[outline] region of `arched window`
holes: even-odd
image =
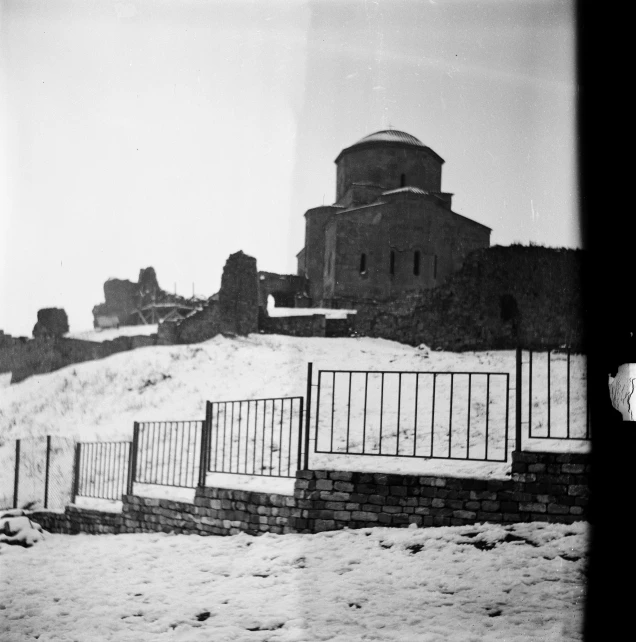
[[[395,273],[395,252],[391,250],[390,255],[390,275],[394,275]]]
[[[400,179],[400,187],[405,187],[406,185],[406,176],[405,174],[401,174]]]
[[[414,253],[413,274],[417,276],[421,275],[420,274],[420,251],[415,251]]]
[[[367,270],[367,258],[365,253],[362,253],[360,257],[360,274],[365,274]]]

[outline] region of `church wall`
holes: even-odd
[[[313,208],[305,214],[306,223],[305,234],[305,275],[310,284],[310,297],[314,302],[323,300],[323,280],[325,245],[325,226],[331,215],[339,209],[328,206]]]
[[[441,175],[442,167],[440,161],[432,154],[424,148],[402,147],[384,143],[380,145],[366,145],[342,156],[338,164],[337,175],[337,202],[344,195],[349,185],[354,182],[372,183],[384,186],[387,190],[401,187],[401,174],[406,174],[406,185],[432,191],[441,191]]]
[[[382,300],[420,291],[439,285],[455,271],[470,250],[489,246],[489,230],[450,212],[433,201],[419,197],[402,196],[391,202],[342,213],[331,221],[327,228],[327,256],[331,245],[335,254],[335,271],[325,290],[326,303],[333,303],[339,300],[353,302],[357,300]],[[419,275],[414,274],[415,252],[420,252]],[[360,262],[363,252],[366,256],[366,273],[360,274]],[[394,252],[394,269],[391,275],[391,252]]]

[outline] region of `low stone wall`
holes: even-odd
[[[271,317],[262,313],[259,316],[259,330],[267,334],[277,334],[304,337],[322,337],[326,336],[326,320],[325,315],[290,316],[286,317]]]
[[[70,365],[107,357],[113,354],[157,344],[157,335],[122,336],[110,341],[97,342],[57,337],[29,339],[23,338],[16,338],[3,334],[0,338],[0,373],[12,372],[11,383],[17,383],[33,375],[49,373]]]
[[[333,471],[298,471],[295,494],[302,515],[291,522],[297,532],[309,533],[346,528],[358,528],[374,526],[406,526],[412,523],[422,526],[445,526],[492,522],[506,523],[536,521],[568,523],[587,519],[589,456],[582,454],[513,453],[512,480],[492,480]]]
[[[198,488],[193,503],[128,495],[123,497],[123,510],[119,514],[69,507],[64,514],[43,512],[34,513],[32,517],[48,531],[66,533],[117,533],[166,532],[217,535],[277,533],[314,533],[329,530],[378,526],[403,527],[413,523],[423,527],[465,525],[482,522],[505,523],[537,521],[569,523],[588,519],[589,454],[513,453],[511,480],[499,480],[319,470],[315,471],[298,471],[294,496],[215,488]]]

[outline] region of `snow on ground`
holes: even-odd
[[[357,314],[357,310],[318,308],[291,308],[269,307],[267,311],[270,317],[310,316],[313,315],[323,315],[328,319],[346,319],[348,314]]]
[[[158,329],[157,324],[146,324],[148,325],[120,326],[119,328],[97,329],[74,332],[70,332],[64,335],[66,338],[97,342],[102,342],[112,340],[124,336],[146,336],[157,333]]]
[[[0,495],[11,496],[14,440],[53,434],[82,440],[131,440],[133,421],[204,419],[206,400],[216,401],[306,395],[307,362],[313,362],[316,382],[319,370],[394,370],[409,371],[500,372],[509,374],[509,450],[513,448],[515,351],[494,351],[455,353],[420,349],[386,340],[366,338],[303,338],[258,334],[247,337],[227,338],[219,336],[201,344],[151,347],[117,354],[105,359],[73,365],[52,373],[36,376],[2,390],[0,397],[0,487]],[[386,411],[382,441],[385,452],[425,454],[431,436],[430,423],[433,376],[386,376],[384,393],[377,375],[368,378],[368,423],[363,424],[364,375],[353,375],[352,416],[346,415],[347,375],[337,375],[336,382],[324,373],[319,426],[319,447],[324,450],[331,414],[329,404],[334,401],[335,447],[343,452],[348,429],[353,451],[377,451],[380,441],[377,405],[379,396],[385,394]],[[491,405],[485,406],[485,377],[472,377],[470,419],[467,414],[468,376],[456,376],[452,391],[449,376],[439,375],[436,382],[435,453],[439,456],[447,452],[450,398],[453,394],[453,454],[463,457],[469,420],[472,453],[484,445],[486,412],[490,412],[490,453],[505,454],[502,426],[505,419],[505,392],[501,377],[491,382]],[[510,470],[510,457],[506,463],[381,456],[315,454],[312,434],[310,467],[401,473],[506,478]],[[564,355],[555,355],[551,371],[552,396],[551,417],[553,433],[564,434],[567,416],[564,403],[566,364]],[[573,356],[571,362],[572,432],[584,430],[585,392],[585,357]],[[548,363],[538,353],[533,360],[534,375],[532,415],[537,434],[546,434],[546,389],[540,378]],[[529,440],[524,426],[525,450],[588,451],[588,442]],[[265,477],[249,478],[228,474],[227,486],[277,492],[278,480]],[[390,401],[390,391],[401,390],[402,401],[399,411],[405,426],[398,445],[395,428],[396,404]],[[426,411],[413,416],[415,395]],[[524,402],[522,418],[528,420],[528,408]],[[418,424],[417,439],[410,426]],[[527,381],[524,385],[525,399],[529,391]]]
[[[376,528],[307,535],[279,535],[215,537],[156,534],[49,536],[32,549],[0,547],[0,639],[7,642],[73,640],[159,641],[163,640],[261,642],[355,642],[365,640],[406,642],[581,641],[588,525],[528,523],[508,526],[483,525],[421,529]]]

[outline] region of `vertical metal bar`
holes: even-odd
[[[14,489],[13,508],[18,508],[19,479],[20,459],[20,454],[21,440],[16,438],[15,451],[15,457],[14,480]]]
[[[234,417],[234,413],[235,403],[236,402],[232,401],[231,412],[230,435],[230,441],[229,464],[229,468],[227,472],[232,472],[233,449],[234,433],[234,424],[235,426]]]
[[[224,410],[224,421],[222,442],[221,465],[221,471],[225,473],[225,453],[227,437],[227,402],[223,402]]]
[[[528,406],[528,416],[529,432],[529,436],[532,437],[532,395],[533,373],[533,352],[531,349],[529,352],[529,383]]]
[[[279,432],[278,454],[279,462],[279,471],[278,475],[280,476],[281,472],[282,456],[283,448],[282,433],[284,413],[284,399],[281,399],[281,405],[280,412],[281,414]]]
[[[251,401],[248,400],[247,405],[247,417],[246,422],[247,424],[246,429],[245,450],[244,473],[247,474],[247,468],[249,445],[249,441],[250,419],[250,415]]]
[[[570,439],[570,350],[568,347],[567,352],[567,400],[566,398],[567,404],[567,438]]]
[[[217,471],[218,469],[218,464],[217,466],[219,448],[218,445],[220,429],[219,427],[220,417],[220,403],[214,401],[211,408],[216,408],[216,422],[215,439],[214,462],[214,470]]]
[[[140,429],[140,425],[138,422],[134,422],[133,427],[133,438],[130,444],[128,467],[127,494],[132,495],[133,494],[134,484],[136,480],[137,464],[139,445]]]
[[[350,424],[350,414],[351,398],[352,376],[352,372],[349,372],[349,383],[348,392],[347,415],[347,422],[346,445],[346,453],[349,453]]]
[[[435,372],[433,375],[432,400],[431,426],[431,441],[430,456],[433,457],[434,445],[434,428],[435,408],[436,386],[436,379],[437,375]]]
[[[522,448],[522,419],[521,415],[522,407],[522,349],[517,346],[516,351],[515,378],[515,452],[521,452]],[[530,365],[530,371],[529,382],[531,388],[532,374]],[[530,352],[530,363],[531,365],[531,350]],[[531,406],[531,393],[529,396]]]
[[[453,405],[454,383],[454,373],[451,373],[451,385],[450,396],[449,419],[449,443],[448,458],[451,459],[452,437],[452,423]]]
[[[384,371],[381,374],[381,389],[380,412],[380,419],[379,442],[379,454],[382,454],[382,447],[383,415],[383,407],[384,385]]]
[[[417,429],[418,407],[419,385],[419,373],[416,373],[415,388],[415,398],[414,421],[414,431],[413,436],[414,440],[413,449],[413,456],[417,455],[416,454],[417,436]]]
[[[256,458],[257,446],[258,424],[258,400],[256,400],[255,405],[254,430],[254,440],[253,455],[253,459],[252,474],[256,474]]]
[[[365,391],[364,400],[363,423],[363,443],[362,454],[364,454],[366,450],[366,427],[367,409],[368,387],[368,371],[365,374]]]
[[[191,486],[193,481],[190,473],[191,469],[190,462],[190,456],[192,445],[192,421],[188,421],[187,440],[186,444],[185,465],[185,475],[181,475],[181,478],[185,478],[184,483],[187,487]],[[196,428],[197,424],[195,422],[195,435],[196,433]],[[185,438],[185,431],[184,433],[184,440]]]
[[[44,500],[44,509],[48,509],[49,486],[50,464],[51,442],[51,436],[47,434],[46,439],[46,449],[45,472],[45,477]]]
[[[265,467],[265,446],[266,424],[266,416],[267,400],[263,400],[263,418],[262,441],[261,466],[261,471],[259,474],[263,475]]]
[[[269,475],[272,475],[273,469],[273,448],[274,444],[273,439],[274,435],[275,413],[275,399],[272,399],[272,417],[270,437],[270,456]]]
[[[291,469],[292,449],[293,418],[294,403],[295,399],[290,397],[289,421],[288,434],[287,457],[287,475],[289,478]],[[302,411],[301,414],[302,417]]]
[[[80,469],[81,447],[81,443],[76,443],[75,448],[73,485],[71,501],[72,504],[75,504],[80,488]]]
[[[206,416],[201,428],[200,450],[199,457],[199,471],[197,485],[200,488],[204,487],[207,473],[207,464],[206,447],[209,428],[210,430],[212,402],[206,400]]]
[[[472,381],[472,374],[469,374],[468,387],[468,399],[467,422],[467,448],[466,459],[469,459],[470,439],[470,429],[471,407]]]
[[[309,470],[309,437],[311,422],[311,411],[312,389],[313,363],[309,361],[307,369],[307,380],[306,401],[305,416],[304,453],[304,461],[302,467],[303,470]],[[299,431],[299,442],[302,440],[300,428]],[[299,444],[299,464],[300,462],[300,442]],[[317,432],[316,434],[316,443],[317,441]],[[315,414],[318,415],[318,410]]]
[[[336,374],[337,373],[333,372],[332,383],[332,398],[331,417],[330,448],[330,452],[334,453],[333,452],[334,426],[334,417],[335,399],[336,391],[335,382]]]
[[[398,404],[397,421],[396,444],[396,456],[399,455],[400,424],[401,404],[401,397],[402,375],[401,371],[398,375]]]
[[[505,432],[505,440],[504,461],[508,462],[508,444],[509,422],[509,405],[510,401],[509,397],[510,387],[510,376],[508,372],[506,375],[506,409]]]
[[[319,371],[318,385],[317,392],[316,415],[315,427],[314,438],[314,452],[317,452],[318,440],[319,415],[320,401],[321,385],[322,375],[322,371]]]
[[[489,433],[489,416],[490,394],[490,374],[487,374],[487,392],[486,415],[486,419],[485,442],[485,460],[488,460],[488,455]]]
[[[301,469],[302,451],[302,435],[303,423],[304,399],[301,397],[299,400],[299,412],[298,431],[297,429],[298,436],[297,455],[296,466],[296,470]],[[291,459],[291,429],[290,431],[290,461]]]
[[[551,374],[551,351],[549,350],[547,354],[547,370],[548,404],[548,439],[551,435]]]
[[[102,442],[95,445],[98,452],[99,460],[99,474],[98,497],[102,498],[104,491],[104,485],[105,479],[104,472],[106,468],[106,452]]]

